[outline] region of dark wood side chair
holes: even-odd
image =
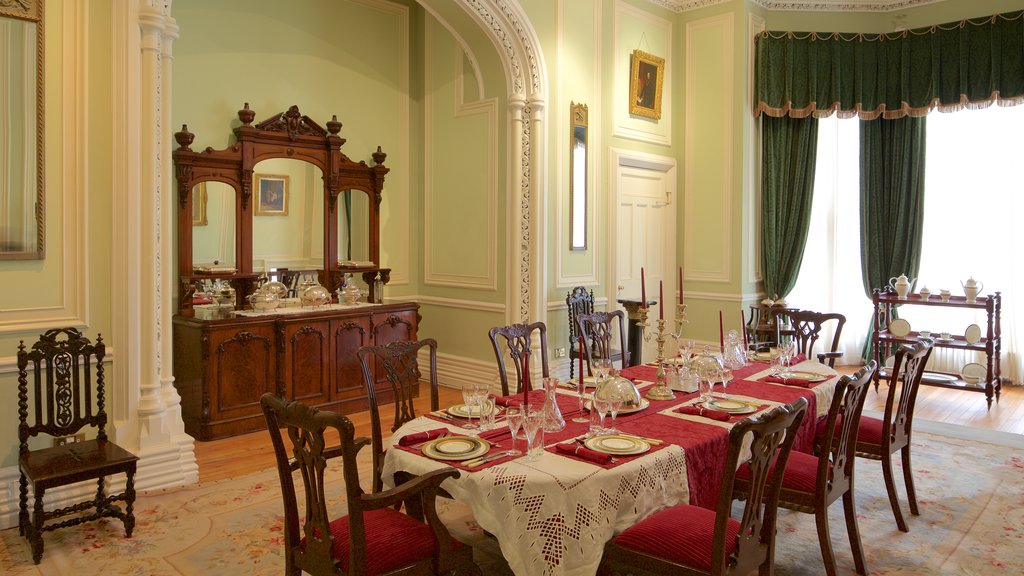
[[[472,549],[453,540],[437,515],[435,505],[440,483],[449,478],[457,478],[460,473],[453,468],[441,469],[416,477],[386,492],[365,493],[360,486],[356,459],[358,451],[372,441],[366,437],[354,438],[354,425],[343,415],[314,408],[267,393],[260,400],[272,442],[282,490],[284,511],[285,572],[291,576],[306,572],[313,575],[414,574],[480,574],[471,557]],[[325,491],[325,474],[328,459],[341,456],[348,514],[331,520],[328,513]],[[297,471],[301,477],[305,506],[304,523],[300,522],[294,478]],[[416,518],[395,509],[403,503],[424,513],[422,518]],[[328,446],[325,433],[329,428],[335,430],[341,440],[338,446]]]
[[[855,445],[859,419],[876,364],[872,361],[852,376],[843,376],[838,382],[826,417],[818,427],[816,441],[820,441],[817,456],[794,451],[785,465],[779,501],[779,507],[814,514],[825,571],[828,576],[836,576],[837,568],[828,525],[828,507],[842,496],[847,529],[857,574],[868,574],[857,521],[854,493]],[[749,470],[742,466],[738,474],[735,496],[739,499],[745,498],[749,492]]]
[[[396,341],[380,346],[369,346],[359,349],[357,353],[361,366],[368,398],[370,415],[373,465],[373,492],[380,492],[383,488],[381,473],[384,462],[384,449],[376,383],[376,375],[383,375],[389,384],[394,400],[394,419],[391,429],[392,433],[405,423],[416,418],[414,399],[418,392],[418,384],[422,375],[419,365],[418,354],[425,347],[429,352],[429,376],[430,408],[432,412],[439,408],[436,355],[437,345],[435,339],[424,339],[417,341]]]
[[[881,419],[862,415],[857,435],[856,452],[857,456],[875,460],[881,460],[884,479],[890,502],[899,531],[909,532],[901,511],[892,470],[892,454],[900,451],[904,478],[911,512],[914,516],[919,514],[911,466],[911,445],[912,423],[916,398],[926,364],[933,348],[933,340],[924,339],[911,346],[901,346],[896,353],[888,389],[884,413]]]
[[[624,350],[626,346],[625,315],[620,309],[610,312],[596,312],[577,316],[577,329],[590,336],[592,341],[584,354],[588,364],[588,375],[593,373],[590,363],[594,358],[611,358],[613,363],[618,359],[620,363],[620,369],[626,368],[629,364],[628,352],[617,352],[613,347],[617,323],[618,342]]]
[[[816,354],[820,363],[827,363],[830,367],[834,367],[836,359],[841,358],[843,354],[838,348],[841,335],[846,319],[844,315],[837,313],[822,313],[806,310],[795,310],[788,313],[797,348],[797,353],[802,353],[809,359],[814,346],[821,336],[821,331],[828,323],[833,322],[834,333],[832,338],[831,345],[826,351]]]
[[[570,379],[575,378],[575,368],[578,360],[582,354],[586,359],[586,352],[580,349],[579,341],[580,333],[576,319],[579,315],[594,313],[594,297],[593,290],[588,290],[582,286],[576,286],[566,295],[566,304],[568,312],[568,323],[569,335],[568,358],[570,362]],[[591,342],[589,334],[583,333],[585,346]]]
[[[807,401],[802,398],[791,404],[777,407],[753,418],[739,422],[730,431],[728,452],[725,460],[720,496],[715,511],[683,503],[656,513],[622,532],[606,545],[598,574],[605,575],[746,575],[756,569],[763,575],[771,574],[774,558],[776,511],[782,474],[800,424],[806,411]],[[751,435],[749,466],[751,473],[748,485],[755,488],[749,492],[739,522],[730,516],[735,476],[744,439]]]
[[[94,345],[75,328],[50,329],[27,351],[23,340],[18,347],[19,471],[19,531],[30,543],[34,563],[40,563],[44,548],[42,533],[106,517],[122,519],[126,537],[131,537],[135,523],[133,508],[135,498],[134,479],[138,458],[109,440],[105,431],[107,416],[105,409],[104,368],[105,344],[99,335]],[[88,480],[97,480],[98,486],[94,498],[53,511],[44,511],[44,496],[47,490]],[[29,449],[28,439],[41,435],[61,437],[76,435],[88,426],[96,429],[96,438],[40,449]],[[121,494],[106,495],[105,477],[124,473],[126,477],[125,489]],[[27,489],[30,483],[33,487],[34,505],[30,520]],[[84,513],[92,509],[96,510],[47,526],[48,521],[74,514]],[[124,511],[114,502],[125,501]],[[33,377],[29,383],[29,366]]]
[[[530,348],[532,339],[536,333],[540,343],[540,350],[535,354],[531,355],[534,365],[537,356],[541,357],[542,377],[549,377],[549,370],[546,337],[546,325],[539,321],[529,324],[514,324],[502,327],[495,327],[490,329],[488,334],[497,360],[500,381],[503,395],[510,395],[510,390],[506,365],[506,356],[510,358],[515,369],[516,379],[515,393],[522,393],[526,353]],[[542,389],[540,385],[535,386],[531,385],[530,389]]]

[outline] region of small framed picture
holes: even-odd
[[[192,226],[205,226],[208,224],[207,215],[207,202],[208,198],[207,191],[207,182],[201,182],[194,189],[192,199]]]
[[[631,57],[629,113],[635,115],[651,118],[657,120],[661,119],[663,81],[665,60],[655,56],[639,50],[633,50]]]
[[[283,175],[255,174],[256,193],[255,216],[288,216],[289,176]]]

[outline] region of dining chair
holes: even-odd
[[[620,348],[625,349],[626,338],[625,325],[625,315],[620,309],[609,312],[597,312],[576,316],[577,328],[582,333],[590,335],[591,341],[585,353],[588,366],[588,375],[592,375],[591,361],[598,358],[607,358],[620,361],[620,369],[625,369],[629,365],[628,351],[624,352],[616,351],[613,347],[615,339],[615,324],[617,324],[618,341]]]
[[[105,407],[104,368],[105,344],[99,335],[94,345],[75,328],[48,329],[28,351],[23,341],[19,343],[17,357],[18,374],[19,502],[19,533],[29,541],[34,563],[39,565],[44,549],[42,533],[106,517],[120,518],[127,538],[131,538],[135,522],[133,507],[135,499],[134,479],[138,458],[108,439],[105,429],[107,422]],[[44,497],[47,490],[95,479],[98,485],[93,498],[51,511],[44,511]],[[106,477],[124,473],[126,479],[124,492],[107,495]],[[45,447],[29,448],[29,440],[42,435],[64,440]],[[95,428],[95,438],[74,441],[67,438],[82,434],[85,428]],[[30,520],[28,501],[28,484],[33,488],[33,507]],[[47,522],[67,516],[71,518],[52,524]],[[124,500],[125,510],[115,504]]]
[[[857,574],[868,574],[857,521],[854,494],[855,449],[858,424],[869,386],[876,364],[872,361],[853,375],[842,376],[837,383],[827,415],[818,428],[815,440],[820,440],[817,456],[794,451],[785,464],[778,506],[782,508],[814,514],[825,571],[828,576],[836,576],[837,568],[829,531],[828,507],[842,496],[847,529]],[[745,499],[750,492],[749,469],[744,466],[739,469],[734,496],[738,499]]]
[[[881,419],[862,415],[857,435],[856,450],[857,456],[882,462],[883,475],[890,502],[898,528],[904,532],[910,531],[901,512],[892,469],[892,454],[900,451],[904,478],[911,514],[919,515],[911,465],[912,423],[916,398],[927,362],[933,349],[933,340],[923,339],[913,345],[905,345],[897,349],[890,376],[885,408]]]
[[[778,406],[757,416],[737,422],[729,432],[729,445],[723,468],[723,478],[716,510],[685,504],[676,505],[658,512],[627,529],[606,544],[598,574],[613,575],[746,575],[757,569],[762,575],[771,574],[774,558],[776,511],[782,474],[798,429],[807,409],[807,401],[801,398],[790,404]],[[749,444],[750,489],[739,521],[731,517],[734,484],[741,452]]]
[[[593,290],[588,291],[585,287],[576,286],[566,295],[566,303],[568,314],[569,339],[568,354],[570,373],[570,380],[574,379],[577,361],[582,353],[584,358],[588,358],[587,353],[580,350],[580,335],[583,334],[584,347],[588,348],[590,352],[594,353],[594,341],[589,332],[581,330],[576,320],[579,316],[594,313],[594,297]],[[622,351],[614,349],[610,353],[611,360],[616,361],[621,358]]]
[[[454,540],[437,516],[435,504],[441,482],[461,475],[455,468],[439,469],[411,479],[385,492],[365,493],[360,485],[356,458],[359,450],[372,442],[364,437],[355,438],[353,423],[343,415],[314,408],[267,393],[262,396],[260,402],[274,450],[284,505],[285,573],[292,576],[305,572],[318,576],[378,574],[480,574],[472,559],[472,548]],[[328,460],[341,456],[346,514],[331,520],[325,487]],[[304,498],[304,520],[300,520],[295,475],[297,471],[302,480],[301,490]],[[338,445],[330,447],[324,433],[333,429],[341,439]],[[403,513],[395,508],[403,502],[408,510],[422,510],[422,518]]]
[[[807,310],[795,310],[787,313],[789,318],[796,345],[796,353],[801,353],[810,359],[815,345],[822,335],[822,330],[831,324],[833,331],[831,344],[826,351],[817,354],[818,362],[825,363],[834,368],[836,359],[841,358],[843,353],[838,347],[842,330],[846,320],[844,315],[837,313],[823,313]]]
[[[437,342],[431,338],[417,341],[397,341],[378,346],[366,346],[359,349],[357,354],[361,367],[368,400],[371,425],[371,446],[373,462],[373,491],[378,492],[383,489],[382,474],[385,450],[383,440],[377,388],[377,378],[382,375],[390,386],[390,395],[394,400],[394,419],[391,429],[392,433],[405,423],[416,418],[414,402],[422,375],[419,364],[418,355],[425,347],[429,353],[429,377],[430,411],[439,410],[436,350]]]
[[[527,359],[533,338],[535,334],[539,340],[540,348],[534,356],[540,356],[542,371],[542,377],[549,377],[549,371],[546,338],[546,325],[539,321],[529,324],[518,323],[502,327],[491,328],[488,333],[496,357],[503,397],[509,395],[510,391],[506,366],[506,357],[510,358],[515,369],[516,381],[516,387],[514,394],[522,392]],[[530,385],[528,389],[541,388]]]

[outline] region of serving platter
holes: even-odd
[[[911,325],[906,319],[898,318],[892,321],[889,326],[889,332],[894,336],[903,338],[911,332]]]
[[[460,461],[472,459],[487,453],[490,449],[491,445],[487,440],[475,437],[461,436],[450,436],[435,439],[424,444],[421,448],[422,453],[427,457],[438,460]]]
[[[978,363],[968,363],[963,366],[960,375],[962,379],[970,384],[975,385],[981,384],[987,376],[987,369],[985,365]]]
[[[980,342],[982,336],[981,327],[977,324],[970,324],[965,331],[965,341],[969,344],[975,344]]]
[[[583,444],[589,449],[608,454],[617,455],[632,455],[644,453],[650,450],[650,444],[640,438],[624,435],[612,434],[614,435],[607,435],[595,436],[587,439]]]

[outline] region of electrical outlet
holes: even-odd
[[[558,358],[562,358],[566,356],[566,348],[564,347],[556,347],[554,353],[555,351],[555,357]]]
[[[85,433],[81,432],[71,436],[53,437],[53,443],[54,447],[59,447],[71,443],[84,442],[85,438]]]

